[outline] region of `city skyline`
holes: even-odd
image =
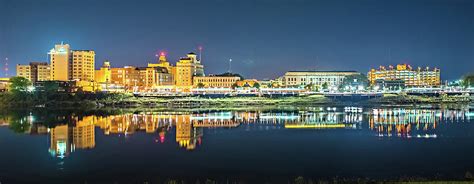
[[[350,3],[319,1],[241,1],[229,4],[219,1],[201,1],[155,2],[143,0],[139,3],[125,2],[112,7],[106,6],[113,1],[94,2],[90,7],[87,2],[75,4],[75,8],[69,8],[68,4],[73,1],[58,1],[38,2],[1,0],[1,31],[0,36],[0,53],[3,68],[5,56],[9,58],[9,74],[14,77],[16,64],[23,64],[34,61],[48,61],[47,54],[51,46],[62,41],[72,44],[77,49],[93,49],[97,54],[95,69],[98,69],[102,62],[108,58],[115,66],[135,65],[144,67],[149,62],[156,61],[155,54],[165,50],[170,61],[175,62],[184,54],[191,51],[198,52],[198,47],[203,47],[203,62],[209,74],[225,73],[228,69],[228,61],[232,58],[232,71],[241,74],[247,78],[270,79],[282,76],[287,70],[354,70],[364,73],[381,65],[385,66],[406,63],[416,66],[439,67],[443,71],[442,80],[454,80],[471,71],[474,66],[474,33],[473,15],[474,3],[462,0],[450,1],[382,1],[378,2],[367,0]],[[47,7],[50,11],[42,11]],[[281,9],[284,4],[287,8]]]

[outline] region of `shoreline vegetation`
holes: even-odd
[[[405,105],[428,104],[468,104],[474,102],[474,98],[469,96],[445,96],[435,97],[407,95],[403,93],[397,94],[386,94],[382,97],[376,98],[357,100],[345,100],[328,98],[321,95],[317,95],[294,97],[280,97],[276,98],[262,97],[234,97],[216,98],[194,97],[177,97],[173,98],[165,97],[135,97],[131,94],[105,93],[86,93],[82,92],[70,93],[53,93],[53,94],[41,92],[37,93],[0,93],[0,107],[5,108],[77,108],[86,109],[109,108],[243,108],[257,106],[294,106],[298,107],[324,105]]]

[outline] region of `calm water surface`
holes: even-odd
[[[454,179],[463,178],[467,171],[474,172],[474,110],[466,106],[454,108],[414,107],[335,107],[326,106],[301,108],[260,108],[230,110],[152,110],[130,111],[118,109],[109,111],[81,112],[77,111],[19,110],[3,112],[0,117],[0,182],[77,181],[98,181],[147,180],[157,178],[223,178],[254,179],[283,179],[301,176],[317,178],[348,177],[367,177],[379,179],[396,178],[407,176]]]

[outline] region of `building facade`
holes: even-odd
[[[79,81],[94,81],[95,71],[95,52],[91,50],[71,50],[70,45],[61,43],[62,44],[58,44],[49,52],[51,69],[50,75],[51,80],[64,81],[74,80]]]
[[[95,71],[95,52],[91,50],[73,50],[72,53],[72,58],[70,70],[70,80],[83,81],[94,81]]]
[[[368,78],[371,85],[376,85],[377,81],[391,81],[395,81],[400,80],[404,81],[404,85],[408,87],[425,87],[438,86],[441,84],[440,75],[440,69],[436,68],[430,70],[429,66],[422,70],[419,66],[417,69],[413,69],[410,65],[404,64],[398,64],[395,69],[393,66],[389,66],[388,69],[381,65],[378,70],[372,68],[368,73]]]
[[[193,78],[193,86],[196,87],[200,87],[201,84],[203,86],[201,87],[210,88],[231,88],[237,81],[241,80],[241,78],[237,76],[222,76],[213,75],[209,76],[197,76]]]
[[[71,78],[69,77],[71,68],[70,64],[71,56],[71,52],[69,44],[65,44],[61,43],[62,44],[56,44],[54,48],[50,50],[49,55],[50,59],[51,71],[50,76],[51,74],[51,80],[63,81],[67,81]]]
[[[100,69],[95,71],[95,77],[94,75],[95,81],[95,82],[100,83],[107,83],[111,82],[111,66],[109,61],[104,61],[104,62]]]
[[[342,84],[346,76],[361,74],[355,71],[287,71],[283,77],[283,85],[289,87],[302,87],[306,85],[314,85],[321,86],[326,83],[330,87],[337,87]]]
[[[31,67],[30,65],[21,65],[19,63],[16,67],[16,73],[18,77],[22,77],[27,79],[31,81],[32,78]]]
[[[196,54],[191,52],[187,54],[187,57],[184,57],[179,60],[176,65],[175,80],[175,85],[178,87],[187,88],[191,88],[193,85],[193,77],[198,76],[204,76],[204,68],[200,61],[200,60],[197,59],[197,55]]]
[[[46,81],[51,80],[51,70],[49,65],[45,62],[31,62],[27,65],[22,65],[18,64],[16,68],[17,76],[26,78],[27,79],[34,83],[38,81]]]

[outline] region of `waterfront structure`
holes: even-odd
[[[51,70],[49,65],[45,62],[31,62],[27,65],[22,65],[18,64],[16,67],[17,76],[26,78],[27,79],[34,83],[38,81],[46,81],[51,80],[51,76],[50,74]]]
[[[201,61],[197,59],[197,55],[196,54],[191,52],[187,54],[187,57],[184,57],[179,60],[176,65],[175,84],[177,87],[185,89],[190,89],[193,85],[193,77],[198,76],[204,76],[204,67],[201,63]]]
[[[91,50],[71,50],[70,45],[61,43],[56,45],[55,44],[55,48],[51,49],[49,53],[50,58],[51,70],[51,80],[66,81],[72,80],[87,81],[94,81],[95,52]]]
[[[430,70],[429,66],[424,69],[418,67],[417,69],[413,69],[410,65],[404,64],[399,64],[395,67],[389,66],[387,70],[384,66],[380,66],[378,70],[372,68],[368,73],[368,78],[371,85],[376,85],[377,80],[391,81],[396,80],[400,80],[404,81],[404,85],[408,87],[425,87],[438,86],[441,84],[440,75],[440,69],[436,68]]]
[[[223,74],[219,75],[201,76],[197,76],[193,78],[193,85],[194,87],[215,88],[231,88],[235,85],[237,81],[241,80],[241,77],[237,75],[229,74]]]
[[[361,74],[355,71],[287,71],[283,77],[283,85],[289,87],[303,87],[307,85],[311,85],[322,86],[325,84],[330,88],[339,87],[343,82],[346,76]]]

